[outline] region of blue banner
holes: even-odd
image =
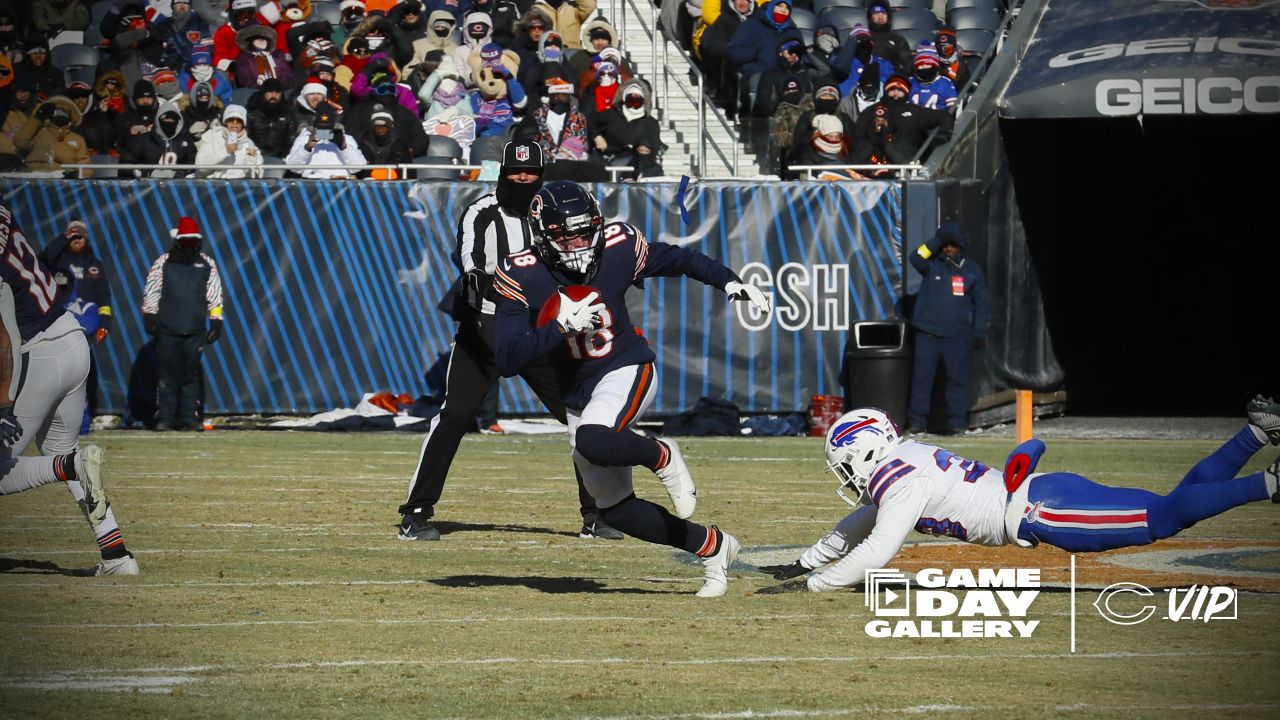
[[[458,274],[452,260],[457,220],[466,204],[490,189],[485,184],[279,181],[37,181],[3,180],[0,194],[35,245],[49,241],[75,218],[87,222],[92,247],[106,265],[114,298],[116,329],[98,351],[103,412],[123,413],[130,367],[145,338],[139,311],[147,269],[172,244],[169,231],[183,214],[196,218],[223,277],[226,313],[225,335],[207,353],[208,409],[210,413],[311,413],[355,405],[362,393],[384,389],[416,395],[425,392],[423,373],[451,343],[454,323],[436,307]],[[806,408],[810,394],[840,394],[839,373],[845,339],[853,321],[893,317],[903,281],[900,186],[892,183],[784,183],[698,182],[686,190],[687,221],[681,219],[675,183],[602,185],[595,188],[607,218],[625,220],[642,228],[650,240],[691,246],[725,263],[770,294],[776,309],[764,318],[693,280],[651,279],[632,294],[631,314],[658,352],[660,381],[653,412],[667,414],[689,409],[703,395],[723,395],[747,411],[788,411]],[[505,381],[501,405],[503,413],[539,413],[541,406],[521,381]]]

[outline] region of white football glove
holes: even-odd
[[[599,296],[599,292],[592,292],[580,301],[573,301],[561,292],[560,297],[560,309],[556,321],[568,332],[581,332],[593,329],[597,322],[597,315],[606,309],[606,304],[595,302]]]
[[[770,309],[770,304],[763,292],[753,285],[731,281],[725,285],[724,291],[730,300],[745,301],[749,302],[752,308],[763,314],[767,314]]]

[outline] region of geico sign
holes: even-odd
[[[755,285],[769,298],[772,309],[770,313],[759,313],[747,303],[730,303],[736,310],[739,323],[749,331],[759,331],[767,328],[775,318],[784,330],[795,331],[810,328],[814,330],[848,330],[850,326],[850,270],[848,264],[819,264],[808,266],[797,263],[786,263],[775,272],[765,264],[754,262],[743,267],[740,274],[744,282]]]
[[[1125,43],[1112,43],[1059,54],[1050,59],[1048,65],[1052,68],[1062,68],[1126,56],[1130,57],[1147,55],[1221,52],[1225,53],[1274,57],[1280,57],[1280,41],[1256,38],[1176,37],[1141,40]]]
[[[1260,76],[1242,80],[1238,78],[1207,78],[1199,80],[1188,78],[1107,79],[1098,82],[1095,89],[1095,102],[1097,111],[1104,116],[1127,116],[1141,114],[1235,114],[1243,112],[1260,114],[1280,112],[1280,76]]]

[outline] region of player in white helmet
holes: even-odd
[[[825,449],[829,470],[840,480],[839,495],[856,508],[791,564],[761,567],[762,571],[782,581],[818,570],[807,579],[808,590],[829,591],[863,583],[866,570],[884,568],[899,551],[911,530],[989,546],[1015,544],[1029,548],[1041,542],[1072,552],[1092,552],[1153,543],[1236,506],[1266,499],[1279,503],[1280,458],[1263,472],[1236,477],[1247,461],[1266,444],[1280,445],[1280,402],[1259,396],[1247,405],[1248,423],[1223,446],[1197,464],[1168,495],[1143,490],[1100,485],[1072,472],[1032,473],[1046,446],[1035,438],[1016,447],[1002,472],[939,447],[903,439],[897,425],[882,410],[859,408],[839,417],[826,436]]]

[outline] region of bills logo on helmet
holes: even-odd
[[[858,434],[864,432],[875,435],[883,435],[884,433],[878,426],[875,418],[869,418],[856,422],[848,422],[837,426],[832,436],[831,444],[835,447],[843,447],[852,443]]]
[[[518,145],[515,149],[515,157],[517,161],[525,161],[529,160],[531,153],[529,146],[525,145]]]

